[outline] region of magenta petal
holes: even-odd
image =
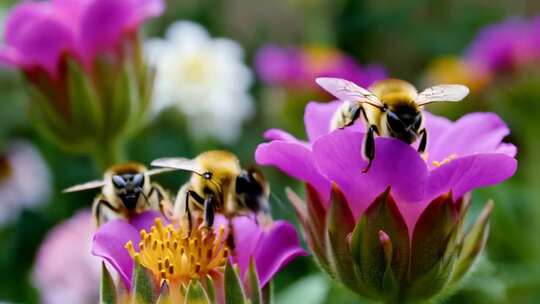
[[[296,137],[285,131],[280,129],[270,129],[266,131],[265,130],[263,137],[267,140],[271,141],[275,140],[290,141],[299,141]]]
[[[131,218],[130,219],[129,223],[133,226],[136,231],[139,231],[143,229],[147,231],[150,231],[152,226],[155,224],[155,219],[160,217],[163,221],[164,225],[168,224],[165,219],[164,220],[160,212],[154,210],[150,210],[143,213],[139,214],[136,215]]]
[[[362,158],[362,149],[363,133],[339,130],[318,139],[313,148],[316,163],[322,173],[326,175],[329,180],[335,181],[345,195],[356,218],[361,214],[376,197],[390,187],[393,197],[399,202],[410,203],[422,201],[424,192],[424,186],[428,173],[425,163],[416,151],[408,145],[398,140],[380,137],[376,139],[376,154],[371,168],[368,173],[361,173],[367,167],[367,161]]]
[[[20,63],[20,59],[18,58],[18,54],[11,48],[5,47],[2,49],[0,49],[0,65],[2,65],[8,67],[17,67]]]
[[[134,3],[135,9],[131,18],[129,22],[129,27],[136,27],[142,22],[148,18],[158,16],[162,14],[165,8],[165,3],[161,0],[135,0]]]
[[[235,245],[235,252],[236,262],[240,269],[242,278],[249,269],[250,258],[254,253],[258,243],[263,234],[261,227],[253,220],[247,217],[237,217],[232,220],[233,222]]]
[[[293,225],[284,221],[277,221],[272,224],[269,230],[265,230],[259,240],[255,255],[255,262],[260,281],[261,286],[265,286],[273,277],[276,273],[293,259],[299,256],[307,255],[300,245],[300,241]]]
[[[424,128],[427,130],[428,134],[427,150],[430,154],[431,148],[439,146],[439,140],[444,133],[452,128],[452,122],[448,119],[444,117],[438,116],[430,113],[426,111],[423,111],[424,123]]]
[[[497,152],[503,138],[509,134],[509,130],[505,123],[495,114],[491,113],[472,113],[464,116],[453,124],[453,125],[448,131],[443,133],[437,140],[437,144],[430,149],[429,160],[441,161],[453,154],[455,154],[460,157],[477,153],[490,153]],[[507,147],[502,151],[513,153],[512,150]],[[513,154],[507,155],[513,158]]]
[[[138,244],[140,240],[139,232],[130,224],[123,220],[113,220],[100,227],[94,236],[92,247],[92,254],[101,257],[114,267],[124,282],[127,288],[131,289],[131,279],[133,267],[133,261],[127,250],[124,246],[128,241],[132,241],[134,244]]]
[[[278,167],[280,170],[293,177],[299,179],[312,185],[318,192],[324,202],[328,202],[330,194],[330,183],[320,174],[315,165],[312,151],[305,145],[299,142],[274,141],[269,143],[265,143],[258,146],[255,154],[255,158],[258,164],[263,165],[272,165]]]
[[[313,143],[317,138],[330,132],[330,125],[331,119],[333,115],[338,108],[342,103],[342,101],[335,101],[330,103],[322,103],[312,102],[308,103],[305,109],[304,120],[305,127],[309,142]]]
[[[480,154],[463,157],[453,160],[431,171],[427,184],[425,201],[429,201],[442,194],[452,191],[454,199],[460,198],[463,194],[476,188],[493,185],[501,182],[507,179],[513,175],[517,168],[517,161],[513,158],[503,154],[495,153],[489,153],[485,154]]]
[[[81,16],[80,41],[82,49],[86,58],[91,59],[98,51],[105,50],[112,50],[118,43],[127,26],[130,19],[134,12],[135,8],[131,0],[95,0],[87,6]]]
[[[56,73],[59,60],[63,52],[73,50],[74,46],[74,33],[67,25],[49,3],[41,2],[25,2],[16,6],[15,8],[9,15],[6,22],[5,37],[7,45],[19,54],[24,54],[24,56],[19,56],[19,63],[25,67],[37,65],[45,68],[52,74]]]

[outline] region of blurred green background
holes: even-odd
[[[357,59],[361,64],[374,62],[383,65],[391,77],[406,79],[420,86],[426,81],[426,72],[435,58],[450,55],[459,56],[483,26],[501,21],[510,16],[531,17],[540,12],[540,2],[535,0],[507,1],[459,0],[428,1],[424,0],[391,1],[387,0],[277,0],[271,1],[249,0],[170,0],[164,17],[153,20],[145,29],[145,36],[162,36],[168,25],[179,19],[195,21],[206,27],[213,37],[229,37],[241,44],[246,53],[246,63],[251,67],[257,49],[267,43],[298,46],[315,45],[336,47]],[[509,124],[512,134],[508,140],[518,146],[519,171],[512,179],[497,187],[477,191],[474,195],[474,207],[478,210],[489,197],[495,200],[490,240],[486,251],[473,273],[463,284],[463,289],[455,293],[446,303],[540,303],[540,147],[539,133],[540,129],[540,65],[505,75],[480,92],[474,93],[465,103],[437,106],[429,109],[453,119],[471,111],[495,111]],[[28,101],[19,74],[3,70],[0,74],[0,148],[4,149],[14,138],[24,138],[33,143],[44,156],[53,177],[53,193],[49,201],[38,208],[26,209],[14,220],[0,228],[0,300],[22,303],[39,303],[38,291],[32,286],[30,278],[36,252],[48,230],[80,209],[89,207],[95,194],[91,192],[65,195],[59,191],[71,185],[96,178],[101,175],[87,157],[67,154],[36,134],[27,114]],[[268,99],[268,88],[258,80],[250,89],[257,108],[256,116],[245,123],[240,141],[226,146],[217,140],[194,140],[186,130],[186,122],[174,111],[165,111],[128,143],[128,158],[147,164],[155,158],[167,156],[194,156],[203,150],[223,148],[236,152],[246,166],[254,163],[253,154],[257,145],[263,141],[262,134],[267,128],[284,128],[303,138],[303,101],[291,99],[283,111],[269,111],[280,103]],[[310,257],[298,259],[281,272],[275,281],[276,303],[364,303],[341,286],[335,285],[319,271]],[[272,169],[264,169],[272,184],[272,205],[274,217],[288,219],[295,223],[294,213],[284,194],[284,187],[291,186],[301,191],[300,184]],[[185,181],[188,175],[175,173],[156,177],[157,181],[173,192]],[[2,1],[0,6],[5,9],[16,1]]]

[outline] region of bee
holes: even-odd
[[[388,79],[379,81],[373,84],[368,90],[344,79],[334,78],[317,78],[316,82],[325,90],[344,102],[335,113],[330,123],[330,129],[344,128],[351,125],[360,117],[364,118],[367,131],[364,141],[362,151],[363,156],[369,161],[363,172],[367,173],[375,156],[375,135],[397,138],[405,143],[410,144],[421,138],[417,149],[422,154],[426,148],[428,135],[424,125],[422,110],[425,105],[436,102],[459,102],[468,95],[469,90],[465,85],[447,84],[430,87],[419,93],[413,85],[405,81],[396,79]]]
[[[112,166],[106,171],[102,180],[97,180],[78,185],[65,189],[62,193],[68,193],[101,188],[101,193],[94,199],[92,207],[93,215],[98,227],[110,220],[117,218],[123,218],[128,219],[135,215],[150,209],[158,210],[165,216],[170,216],[172,209],[168,193],[164,191],[162,187],[156,183],[150,181],[150,176],[174,170],[168,169],[162,169],[148,170],[144,165],[137,163],[126,163]]]
[[[269,202],[270,188],[268,183],[261,172],[255,168],[242,169],[238,158],[233,153],[218,150],[204,152],[193,159],[179,158],[165,158],[152,161],[153,166],[183,170],[191,172],[191,178],[180,189],[174,203],[174,214],[180,217],[187,217],[190,230],[192,226],[192,213],[202,212],[203,226],[212,227],[216,213],[222,214],[229,218],[236,215],[244,215],[255,214],[258,220],[270,221],[270,211]]]

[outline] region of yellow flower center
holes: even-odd
[[[197,279],[203,277],[215,271],[223,272],[228,257],[229,251],[225,243],[226,239],[224,226],[220,226],[217,233],[210,229],[203,227],[192,229],[190,236],[182,225],[176,229],[171,223],[164,228],[161,218],[157,218],[149,233],[143,229],[140,233],[141,240],[138,245],[138,253],[130,240],[125,246],[134,260],[150,270],[160,281],[172,285],[187,283],[192,279]]]
[[[452,154],[447,157],[440,162],[438,161],[433,161],[432,163],[435,167],[439,167],[450,162],[458,157],[458,155],[454,153],[455,154]]]

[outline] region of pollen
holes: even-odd
[[[149,269],[159,279],[161,283],[165,282],[170,285],[186,283],[193,279],[201,278],[216,271],[223,272],[229,253],[226,243],[225,229],[221,225],[217,231],[203,227],[193,229],[189,235],[181,228],[176,228],[171,224],[164,226],[160,218],[156,218],[155,223],[148,232],[144,229],[140,231],[140,241],[136,249],[132,241],[127,242],[125,246],[133,260]]]
[[[458,155],[454,153],[450,155],[440,162],[438,161],[433,161],[432,163],[435,167],[439,167],[450,162],[458,157]]]

